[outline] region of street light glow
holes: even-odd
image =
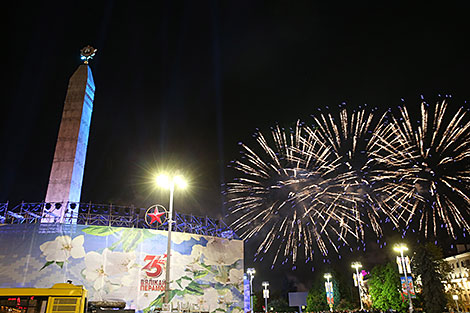
[[[156,184],[161,187],[167,189],[171,188],[170,187],[170,178],[165,174],[161,174],[156,177]]]
[[[351,267],[357,269],[362,268],[362,264],[359,262],[353,262],[351,265]]]
[[[401,243],[400,244],[396,244],[393,249],[394,249],[394,251],[402,253],[403,252],[408,251],[408,247],[405,244]]]
[[[176,185],[181,189],[185,189],[187,187],[187,183],[183,176],[179,175],[176,175],[173,180]]]
[[[175,186],[176,186],[181,189],[185,189],[187,187],[187,183],[183,176],[179,175],[176,175],[172,177],[166,174],[159,174],[156,178],[155,180],[157,185],[165,189],[170,189]]]
[[[458,295],[454,295],[452,296],[453,300],[457,300],[456,301],[459,299]]]
[[[365,309],[364,308],[363,306],[362,295],[361,286],[360,275],[358,269],[361,268],[362,268],[362,264],[359,262],[353,262],[351,265],[351,267],[355,269],[356,272],[357,288],[358,286],[360,304],[361,306],[361,310]]]
[[[404,243],[394,244],[394,251],[400,253],[400,259],[399,257],[400,266],[402,266],[404,275],[405,277],[405,281],[406,291],[408,295],[409,307],[409,312],[412,313],[414,310],[412,301],[410,285],[409,283],[407,269],[407,262],[404,256],[404,252],[409,250],[408,249],[408,248]]]
[[[266,288],[269,286],[269,282],[265,281],[263,283],[262,281],[262,286]]]
[[[329,279],[333,277],[332,276],[330,273],[325,273],[324,276],[325,279]]]
[[[250,310],[253,311],[253,306],[254,308],[253,301],[253,285],[252,280],[253,282],[254,275],[256,272],[254,268],[247,268],[247,271],[246,271],[249,276],[250,281]]]

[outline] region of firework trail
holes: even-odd
[[[386,195],[388,205],[394,208],[400,214],[397,218],[405,218],[407,226],[416,216],[419,221],[419,230],[424,232],[425,237],[428,237],[428,231],[432,227],[433,235],[437,235],[438,224],[445,228],[448,234],[455,238],[455,228],[470,229],[468,221],[470,214],[470,123],[469,114],[461,107],[455,115],[447,114],[447,103],[443,101],[435,106],[434,110],[430,109],[423,101],[421,105],[420,119],[416,121],[411,119],[408,110],[404,107],[400,108],[400,114],[396,117],[392,116],[392,122],[386,128],[387,136],[381,137],[381,145],[383,149],[379,152],[377,159],[385,168],[383,177],[387,182],[381,192]]]

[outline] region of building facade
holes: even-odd
[[[446,292],[450,293],[454,295],[458,295],[458,301],[460,310],[464,312],[470,312],[470,281],[469,277],[470,267],[470,251],[451,256],[444,259],[451,266],[452,272],[449,274],[448,279],[445,283]]]

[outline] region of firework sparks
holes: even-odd
[[[383,149],[378,159],[384,166],[384,176],[389,181],[381,192],[387,194],[387,202],[400,213],[400,217],[404,217],[408,226],[414,217],[419,218],[419,228],[427,238],[429,229],[432,228],[433,234],[437,235],[438,224],[445,228],[448,234],[455,238],[455,228],[469,229],[468,217],[470,212],[469,184],[470,180],[470,129],[469,114],[461,107],[455,115],[446,114],[447,104],[443,101],[435,106],[434,112],[425,103],[421,104],[420,119],[414,122],[405,107],[401,108],[398,118],[393,117],[393,121],[388,127],[389,136],[383,137],[382,145]]]
[[[293,133],[286,133],[278,127],[272,131],[274,149],[269,144],[263,134],[257,133],[257,142],[262,149],[260,155],[243,144],[245,160],[235,162],[234,168],[244,175],[234,183],[229,183],[227,192],[230,199],[232,212],[237,218],[232,224],[233,229],[241,233],[241,237],[246,239],[262,233],[264,238],[258,248],[258,253],[265,253],[271,249],[276,249],[273,264],[281,257],[296,259],[299,247],[303,246],[303,251],[306,258],[313,258],[313,252],[312,248],[314,241],[322,253],[327,254],[327,247],[324,239],[332,243],[330,232],[345,240],[345,233],[348,229],[346,224],[341,225],[341,231],[330,226],[329,219],[341,220],[333,210],[328,214],[323,214],[315,204],[324,206],[328,204],[334,205],[338,196],[332,192],[334,183],[328,175],[339,165],[327,161],[330,152],[324,145],[308,144],[301,137],[302,127],[298,123]],[[311,192],[304,192],[307,186]],[[298,154],[303,154],[301,159]]]
[[[342,195],[342,201],[348,205],[337,206],[336,211],[343,211],[357,218],[348,220],[355,223],[351,226],[356,232],[356,237],[364,238],[364,225],[369,225],[378,236],[382,234],[381,224],[384,219],[393,223],[395,227],[399,227],[399,220],[396,216],[394,207],[389,206],[383,195],[380,191],[383,184],[383,171],[377,164],[378,151],[382,150],[382,142],[389,133],[385,122],[385,114],[378,118],[364,109],[349,114],[344,108],[336,121],[332,114],[322,114],[314,119],[318,131],[314,132],[311,128],[306,129],[313,141],[322,142],[331,147],[332,152],[331,156],[342,165],[336,170],[337,180],[344,186],[347,192]]]
[[[470,174],[470,126],[468,113],[462,108],[453,116],[446,115],[447,104],[439,103],[432,114],[423,102],[421,109],[421,120],[412,123],[406,108],[401,108],[398,117],[385,114],[378,118],[364,109],[350,114],[343,109],[337,119],[331,114],[320,114],[314,117],[314,127],[297,124],[293,130],[285,131],[277,127],[273,129],[269,141],[259,132],[256,136],[259,149],[252,149],[242,143],[244,159],[234,162],[234,168],[241,174],[239,179],[226,185],[233,220],[232,227],[244,240],[257,236],[261,238],[257,253],[274,252],[273,265],[279,260],[296,262],[299,252],[303,250],[304,258],[312,261],[315,247],[324,255],[328,254],[329,245],[337,251],[341,243],[348,243],[348,237],[363,241],[366,226],[370,227],[379,237],[382,233],[381,223],[390,222],[397,228],[410,225],[414,216],[418,217],[420,229],[428,236],[428,228],[432,226],[435,236],[438,223],[442,222],[448,233],[455,237],[454,227],[469,229],[468,221],[470,202],[469,192]]]
[[[366,202],[372,199],[370,193],[364,191],[366,185],[364,169],[369,166],[369,161],[358,150],[364,148],[363,141],[364,137],[372,137],[370,129],[373,117],[361,111],[349,116],[345,110],[340,113],[340,124],[336,125],[332,116],[321,115],[319,119],[315,119],[317,127],[301,126],[299,122],[292,132],[284,132],[278,127],[272,130],[273,149],[262,134],[257,133],[257,142],[262,149],[260,154],[243,144],[244,161],[236,161],[233,167],[243,175],[235,182],[227,184],[227,192],[231,206],[232,215],[236,218],[231,226],[245,239],[261,234],[264,239],[260,244],[257,253],[265,253],[271,249],[276,251],[273,264],[281,257],[296,260],[299,248],[303,246],[305,259],[313,259],[313,245],[315,244],[324,256],[328,253],[328,243],[337,251],[338,247],[334,240],[347,243],[347,236],[351,235],[357,239],[363,238],[365,221],[360,210]],[[374,208],[366,214],[375,232],[381,232],[378,216],[379,209]],[[359,157],[364,160],[359,168],[354,163]],[[366,148],[374,145],[367,144]]]

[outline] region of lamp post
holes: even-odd
[[[360,303],[361,310],[363,310],[362,293],[360,284],[359,273],[358,269],[361,268],[362,268],[362,264],[359,262],[353,262],[351,266],[353,268],[355,268],[356,272],[356,278],[359,291],[359,295]]]
[[[332,278],[332,275],[329,273],[325,273],[324,276],[325,279],[327,279],[326,290],[327,301],[329,305],[331,313],[332,311],[333,313],[333,305],[332,300],[334,296],[333,291],[332,285],[330,285],[330,278]],[[329,297],[329,293],[331,293],[331,297]]]
[[[265,313],[267,313],[268,309],[267,310],[268,301],[267,303],[269,296],[269,292],[268,285],[269,287],[269,282],[265,281],[261,283],[264,288],[263,292],[263,296],[265,300]]]
[[[458,313],[460,312],[458,302],[458,297],[459,299],[458,295],[454,294],[452,297],[456,304],[457,309],[457,313]]]
[[[409,312],[412,313],[413,311],[413,307],[410,287],[407,274],[406,265],[403,252],[408,251],[408,247],[405,244],[401,243],[394,246],[394,251],[399,252],[401,256],[400,261],[401,266],[402,266],[405,278],[406,289],[407,291],[409,303]]]
[[[168,304],[170,300],[170,271],[171,249],[171,236],[173,220],[173,200],[175,185],[182,189],[186,187],[187,184],[182,176],[177,175],[172,177],[163,174],[156,177],[156,182],[159,186],[170,190],[169,208],[168,217],[168,224],[167,247],[167,257],[166,261],[165,282],[165,290],[164,303]]]
[[[253,311],[253,290],[252,286],[253,286],[252,282],[254,277],[254,275],[256,272],[254,268],[248,268],[247,271],[248,276],[249,274],[250,284],[250,308],[252,313]]]

